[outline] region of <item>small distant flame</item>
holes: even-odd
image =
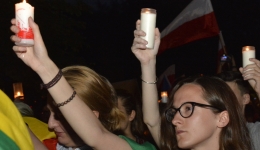
[[[26,0],[23,0],[23,3],[26,3]]]
[[[17,92],[17,96],[20,96],[22,94],[19,92]]]
[[[168,96],[167,92],[163,91],[165,92],[161,92],[161,97],[167,97]]]

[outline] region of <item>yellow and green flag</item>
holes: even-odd
[[[27,129],[24,121],[20,113],[17,109],[16,107],[6,94],[2,91],[0,89],[0,150],[34,150],[33,146],[29,133]]]

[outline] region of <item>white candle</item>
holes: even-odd
[[[155,28],[156,22],[156,11],[155,9],[147,8],[143,8],[141,11],[141,30],[142,30],[146,33],[146,37],[141,37],[146,40],[149,43],[145,46],[148,48],[151,48],[151,50],[154,46]]]
[[[161,92],[161,102],[163,103],[167,103],[168,101],[168,95],[166,91],[162,91],[164,92]]]
[[[255,58],[255,47],[253,46],[244,46],[242,49],[243,64],[243,67],[245,67],[250,64],[253,64],[254,62],[249,61],[249,58]]]
[[[34,36],[32,30],[29,26],[28,22],[28,18],[30,17],[34,18],[34,7],[33,7],[24,0],[24,1],[20,3],[16,3],[15,6],[16,24],[20,30],[20,31],[17,35],[20,39],[21,37],[21,42],[17,43],[18,42],[14,43],[17,45],[24,46],[30,46],[34,45]]]

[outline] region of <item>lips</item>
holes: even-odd
[[[62,136],[63,132],[55,132],[56,136],[58,137]]]
[[[185,132],[186,131],[180,130],[176,130],[176,135],[179,135]]]

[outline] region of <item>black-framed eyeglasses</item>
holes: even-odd
[[[204,108],[211,108],[215,109],[219,111],[224,111],[216,107],[209,105],[193,102],[186,102],[184,103],[178,108],[174,108],[172,107],[166,110],[165,113],[166,118],[168,122],[172,122],[173,118],[178,111],[183,118],[188,118],[192,115],[194,111],[194,107],[197,106]]]

